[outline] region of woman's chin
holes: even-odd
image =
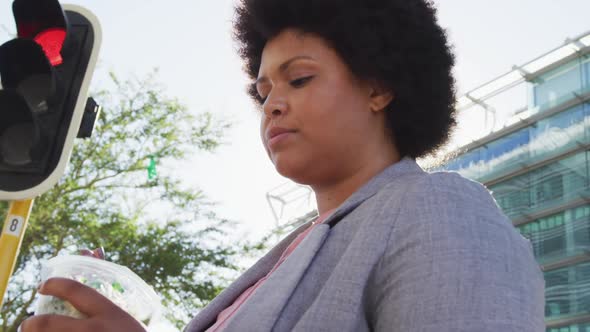
[[[276,157],[276,155],[273,159],[273,163],[277,171],[280,175],[289,179],[297,183],[303,184],[307,184],[306,180],[309,174],[309,167],[306,167],[300,158],[297,160],[290,160],[286,158]]]

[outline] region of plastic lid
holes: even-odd
[[[160,298],[150,286],[131,270],[124,266],[96,258],[77,255],[64,255],[51,258],[42,266],[41,277],[43,281],[53,277],[62,277],[76,280],[96,289],[116,304],[120,306],[131,315],[140,321],[152,320],[161,314],[162,308]],[[114,290],[109,293],[106,289]]]

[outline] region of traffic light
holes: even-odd
[[[98,107],[92,99],[87,99],[87,93],[96,62],[101,39],[101,33],[98,21],[92,13],[82,7],[67,5],[61,6],[58,0],[15,0],[12,6],[18,36],[0,46],[0,200],[12,200],[33,198],[50,189],[64,173],[76,137],[88,137],[93,124],[92,116],[96,118]]]

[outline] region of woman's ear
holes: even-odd
[[[377,82],[372,82],[371,86],[370,101],[370,108],[372,112],[379,112],[385,109],[391,102],[394,98],[393,92]]]

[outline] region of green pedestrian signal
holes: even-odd
[[[148,174],[148,180],[151,181],[155,179],[156,179],[157,176],[156,163],[157,165],[156,160],[154,156],[150,156],[150,159],[149,164],[147,168]]]

